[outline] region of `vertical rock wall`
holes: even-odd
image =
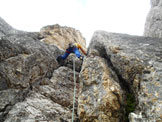
[[[144,36],[153,37],[162,38],[162,0],[151,0],[151,8],[146,20],[144,34]]]
[[[99,56],[89,54],[89,55],[84,61],[81,72],[80,73],[80,79],[81,87],[80,94],[78,102],[79,103],[78,110],[78,114],[80,118],[81,122],[115,122],[124,121],[124,105],[125,101],[124,92],[119,84],[119,81],[116,75],[107,65],[107,60]]]
[[[124,108],[119,109],[121,108],[117,105],[122,105],[123,102],[126,103],[125,107],[130,122],[161,122],[162,120],[162,63],[162,47],[162,43],[161,39],[135,36],[126,35],[126,34],[109,33],[102,31],[98,31],[94,33],[91,41],[89,49],[89,56],[94,55],[93,59],[89,57],[84,61],[81,73],[81,82],[83,86],[81,92],[79,99],[79,114],[83,121],[91,121],[91,119],[98,121],[107,121],[120,122],[117,118],[121,117],[117,115],[123,114],[125,116],[124,112],[120,113]],[[129,96],[134,96],[135,102],[131,101]],[[123,96],[122,93],[125,93],[126,101]],[[105,83],[110,84],[105,87]],[[106,59],[108,63],[104,63]],[[116,109],[119,113],[115,113]],[[113,105],[117,106],[114,109]],[[104,78],[105,75],[108,78]],[[118,80],[115,78],[117,76]],[[118,100],[115,98],[120,98]],[[99,102],[100,98],[102,100]]]

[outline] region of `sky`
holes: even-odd
[[[109,32],[124,33],[132,35],[143,35],[146,18],[150,9],[150,0],[1,0],[0,9],[0,16],[8,23],[13,27],[19,30],[30,31],[30,32],[39,31],[44,26],[58,24],[62,26],[66,26],[76,28],[74,29],[79,30],[86,39],[88,45],[93,34],[97,30],[103,30]]]

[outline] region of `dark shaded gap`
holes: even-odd
[[[124,110],[125,112],[123,116],[124,116],[125,122],[129,122],[128,116],[130,112],[133,112],[135,110],[137,103],[134,92],[133,91],[131,88],[131,87],[126,81],[120,74],[119,72],[114,66],[111,61],[111,55],[108,55],[106,51],[106,49],[103,44],[102,44],[98,42],[98,44],[94,45],[92,43],[92,47],[98,51],[100,56],[106,60],[107,62],[108,68],[109,66],[112,70],[113,71],[114,71],[117,76],[119,80],[119,83],[122,89],[125,91],[126,95],[126,106],[124,106],[125,110]],[[89,52],[89,49],[88,50]]]

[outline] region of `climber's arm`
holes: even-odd
[[[78,48],[81,50],[84,55],[88,55],[87,54],[84,50],[80,44],[78,44]]]

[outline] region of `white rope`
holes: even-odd
[[[73,105],[72,118],[72,122],[74,122],[74,112],[75,104],[75,100],[76,88],[76,84],[75,71],[75,58],[73,58],[73,68],[74,82],[74,90],[73,101]]]

